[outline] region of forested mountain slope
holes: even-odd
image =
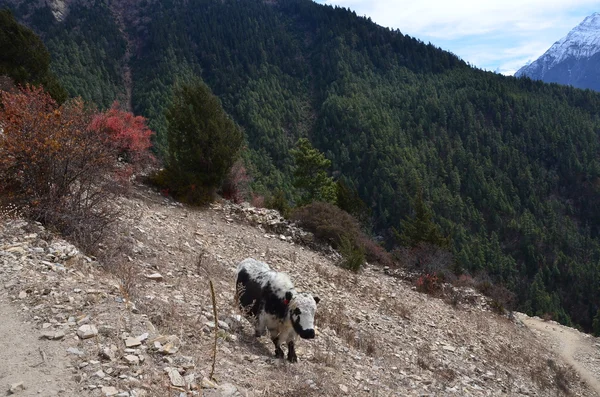
[[[421,187],[434,219],[449,237],[458,269],[474,274],[487,271],[493,281],[503,283],[518,294],[519,308],[535,314],[549,313],[562,322],[572,321],[590,330],[600,302],[600,97],[595,93],[493,74],[471,68],[456,56],[402,34],[382,28],[348,10],[319,5],[309,0],[266,1],[201,0],[190,2],[168,0],[109,3],[72,1],[62,22],[55,19],[49,6],[36,7],[33,1],[9,3],[16,15],[41,34],[54,59],[52,66],[67,90],[104,106],[125,93],[123,71],[127,46],[131,49],[132,101],[135,112],[147,116],[158,133],[157,145],[164,145],[164,114],[174,80],[200,75],[220,97],[226,109],[245,130],[258,189],[289,188],[293,163],[289,150],[299,137],[306,136],[333,161],[334,176],[347,180],[374,211],[373,228],[391,245],[395,244],[391,227],[402,230],[402,220],[413,215],[412,200]]]

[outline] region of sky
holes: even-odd
[[[376,24],[397,29],[426,43],[431,43],[455,54],[472,65],[504,74],[511,75],[522,66],[536,59],[583,20],[587,16],[600,11],[600,2],[596,0],[315,0],[318,2],[353,9],[359,16],[369,16]]]

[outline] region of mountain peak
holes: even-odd
[[[571,67],[579,61],[584,61],[588,60],[596,54],[600,52],[600,12],[595,12],[588,16],[578,25],[574,28],[564,37],[553,44],[551,48],[535,61],[529,64],[524,66],[516,72],[515,77],[526,76],[533,78],[546,81],[581,86],[575,82],[577,75],[572,75],[573,70],[578,71],[578,67]],[[553,69],[562,70],[565,63],[572,65],[565,68],[567,74],[563,76],[559,76],[552,73]]]

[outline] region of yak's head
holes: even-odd
[[[294,329],[299,336],[304,339],[311,339],[315,337],[314,323],[314,319],[317,307],[320,300],[319,298],[306,293],[297,293],[296,295],[288,297],[286,295],[286,299],[289,299],[289,314]]]

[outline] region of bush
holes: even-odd
[[[432,295],[436,293],[440,288],[439,280],[436,274],[432,274],[426,273],[428,274],[421,275],[417,280],[415,284],[418,291],[426,293]]]
[[[200,204],[212,200],[218,188],[221,187],[232,167],[238,158],[243,141],[242,131],[224,111],[218,98],[212,93],[207,85],[200,81],[179,86],[175,89],[172,103],[166,112],[168,149],[165,168],[160,176],[154,178],[156,182],[162,183],[162,188],[167,188],[175,198],[193,204]]]
[[[394,258],[401,264],[408,269],[415,272],[435,274],[443,281],[448,282],[453,282],[456,276],[453,271],[454,263],[452,255],[448,250],[430,243],[422,242],[413,247],[401,247],[393,251]]]
[[[119,156],[131,166],[141,167],[154,162],[154,157],[150,154],[149,150],[152,145],[151,140],[153,133],[146,125],[146,119],[141,116],[134,116],[131,112],[127,112],[121,109],[119,103],[115,101],[110,109],[103,113],[98,114],[94,116],[90,124],[90,129],[106,139],[108,144],[112,146]]]
[[[340,243],[339,249],[342,259],[339,264],[340,266],[356,272],[365,262],[365,255],[364,248],[356,245],[352,242],[350,238],[343,236]]]
[[[2,107],[0,111],[0,124],[3,130],[0,136],[0,199],[3,205],[16,205],[25,216],[55,228],[78,244],[82,249],[93,252],[104,235],[109,225],[117,219],[117,211],[113,203],[119,187],[125,187],[129,180],[116,177],[122,169],[117,163],[117,153],[111,136],[90,128],[90,123],[94,115],[91,109],[85,107],[83,102],[78,99],[59,105],[40,88],[27,87],[14,93],[2,92]]]
[[[290,215],[291,208],[283,190],[277,189],[274,194],[264,199],[264,208],[274,209],[278,211],[283,217],[288,218]]]
[[[354,255],[358,258],[359,251],[363,258],[362,263],[365,263],[365,259],[382,264],[387,265],[392,263],[391,256],[379,245],[373,241],[361,230],[359,222],[351,215],[337,207],[331,204],[322,202],[315,202],[308,205],[295,209],[291,215],[291,219],[297,222],[300,226],[314,234],[316,238],[331,245],[334,249],[340,249],[344,240],[348,240],[355,251]],[[350,253],[346,246],[346,253]]]
[[[502,285],[493,283],[487,275],[485,273],[478,275],[478,279],[475,283],[475,288],[481,293],[491,299],[490,306],[492,310],[500,314],[504,314],[505,310],[512,311],[514,307],[516,296],[515,294]]]
[[[329,244],[336,249],[340,247],[343,237],[349,238],[354,246],[358,245],[358,240],[363,234],[360,228],[358,221],[346,212],[331,204],[322,202],[315,202],[296,209],[291,213],[291,219],[296,221],[300,226],[313,233],[316,238]]]
[[[238,204],[243,202],[249,198],[250,184],[251,179],[247,173],[246,168],[240,158],[231,168],[225,180],[221,189],[221,195],[226,199]]]

